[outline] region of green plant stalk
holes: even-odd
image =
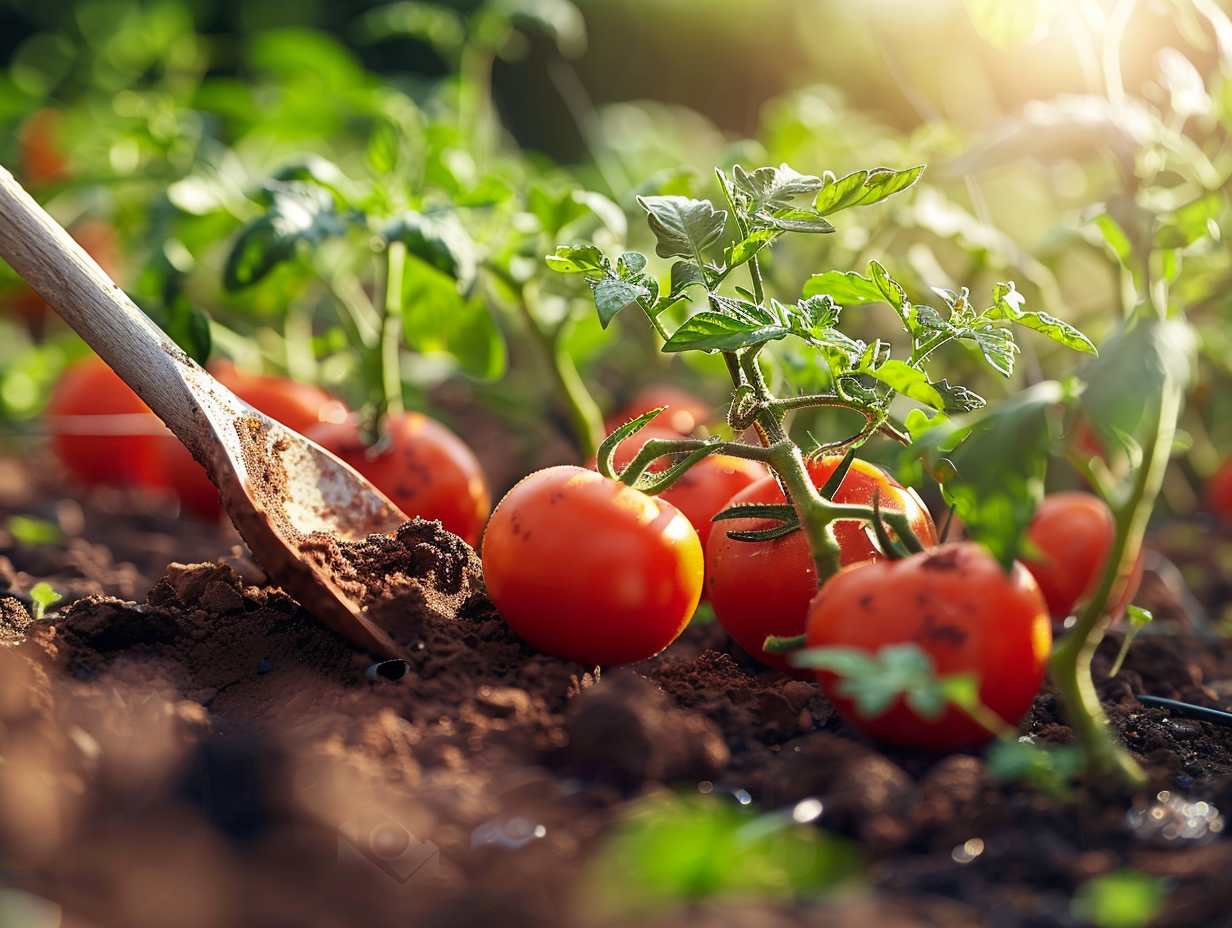
[[[1139,785],[1145,781],[1145,774],[1113,732],[1096,692],[1091,671],[1092,659],[1110,624],[1105,614],[1107,601],[1118,581],[1130,571],[1163,479],[1171,448],[1170,437],[1180,412],[1180,400],[1176,391],[1164,391],[1155,427],[1144,448],[1143,466],[1138,469],[1129,497],[1114,509],[1115,535],[1110,554],[1097,591],[1082,610],[1073,628],[1055,647],[1049,661],[1049,672],[1064,700],[1066,713],[1085,754],[1090,772],[1097,776],[1115,776],[1127,785]]]
[[[383,317],[381,329],[380,358],[382,405],[381,414],[401,414],[404,410],[400,366],[400,359],[405,263],[407,251],[405,242],[393,241],[388,245]]]

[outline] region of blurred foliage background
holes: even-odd
[[[930,164],[923,181],[908,196],[848,219],[816,245],[775,253],[770,279],[790,297],[811,273],[882,261],[916,293],[939,287],[985,293],[998,280],[1014,280],[1030,306],[1069,320],[1100,341],[1140,293],[1130,264],[1135,227],[1161,224],[1177,230],[1166,268],[1204,335],[1206,371],[1188,428],[1196,472],[1208,471],[1232,442],[1228,412],[1230,267],[1219,237],[1227,225],[1232,26],[1218,0],[762,0],[474,0],[430,3],[323,0],[9,0],[0,10],[0,156],[66,226],[81,231],[95,221],[115,231],[111,272],[188,349],[323,383],[357,407],[389,400],[379,339],[364,343],[364,313],[386,282],[385,245],[401,236],[412,264],[403,293],[403,312],[399,402],[427,407],[472,400],[523,427],[544,416],[559,436],[588,411],[569,394],[571,378],[588,382],[598,405],[609,410],[641,382],[665,375],[697,385],[715,366],[657,356],[652,336],[630,320],[601,333],[588,298],[542,272],[542,257],[559,241],[592,239],[646,249],[647,235],[635,192],[716,197],[713,167],[786,163],[805,173]],[[35,418],[64,361],[82,349],[30,306],[12,276],[0,281],[10,309],[0,345],[0,418],[12,429]],[[280,219],[274,188],[287,183],[328,190],[328,202],[300,232],[257,256],[273,264],[251,279],[226,279],[242,230]],[[1026,340],[1012,383],[977,386],[996,397],[1079,363],[1042,342]],[[891,320],[873,314],[860,324],[893,339]],[[544,377],[543,351],[565,362],[564,375]],[[807,374],[786,349],[778,359],[787,374]]]

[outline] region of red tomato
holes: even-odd
[[[790,665],[784,655],[766,653],[762,647],[767,636],[794,637],[804,632],[809,603],[817,591],[816,572],[804,532],[798,531],[772,541],[752,543],[730,539],[728,532],[771,528],[779,524],[773,520],[749,518],[719,522],[706,547],[706,587],[717,618],[733,638],[746,652],[773,668],[801,677],[808,675]],[[917,498],[874,465],[856,459],[835,495],[834,502],[870,506],[877,490],[883,510],[906,513],[917,536],[924,545],[936,545],[937,537],[931,517]],[[834,524],[835,536],[841,548],[840,562],[843,566],[880,557],[862,521],[843,520]],[[724,508],[740,503],[786,503],[786,499],[774,477],[763,478],[732,497]],[[812,462],[808,467],[815,486],[822,487],[840,462],[836,457]]]
[[[674,484],[658,496],[670,502],[683,512],[698,533],[699,538],[704,548],[711,532],[713,516],[723,509],[733,495],[758,480],[769,476],[766,467],[758,462],[729,455],[710,455],[694,465]],[[658,426],[653,422],[635,435],[621,443],[617,448],[614,460],[616,471],[621,470],[630,462],[646,441],[652,438],[678,438],[683,437],[670,427]],[[651,467],[655,472],[665,469],[672,463],[667,459],[662,459]]]
[[[1222,519],[1232,519],[1232,457],[1222,463],[1208,478],[1203,489],[1203,504],[1210,513]]]
[[[560,465],[535,472],[515,485],[498,505],[483,536],[482,561],[487,590],[499,613],[528,644],[545,653],[590,665],[621,665],[651,657],[673,642],[690,620],[700,598],[703,566],[702,548],[689,521],[672,505],[579,466]]]
[[[68,163],[60,137],[61,131],[62,114],[56,109],[44,108],[33,113],[22,126],[19,134],[21,163],[26,181],[34,187],[64,179],[68,176]]]
[[[1036,510],[1027,532],[1030,542],[1040,553],[1039,558],[1023,557],[1022,561],[1038,583],[1054,621],[1065,619],[1096,590],[1115,537],[1114,517],[1105,503],[1090,493],[1071,491],[1048,495]],[[1142,558],[1140,552],[1124,589],[1110,597],[1110,614],[1118,618],[1136,592],[1142,577]]]
[[[305,433],[320,423],[343,420],[349,414],[345,404],[320,387],[277,376],[255,374],[243,371],[226,359],[209,364],[211,374],[221,383],[260,411],[295,431]],[[223,514],[218,492],[204,470],[178,440],[169,434],[158,450],[167,482],[179,499],[184,510],[208,519],[217,519]]]
[[[639,390],[632,399],[605,420],[605,428],[609,433],[619,426],[644,413],[659,407],[668,407],[653,421],[655,426],[664,427],[686,436],[692,434],[697,427],[708,422],[714,413],[711,406],[705,401],[688,391],[670,384],[652,384]]]
[[[1016,562],[1008,576],[987,550],[971,541],[931,549],[901,560],[855,565],[842,569],[819,590],[808,611],[807,647],[851,647],[875,654],[887,645],[915,643],[932,657],[937,675],[974,674],[979,678],[979,701],[1011,725],[1017,724],[1039,691],[1051,645],[1051,625],[1043,598],[1030,572]],[[852,700],[840,694],[840,679],[828,671],[816,671],[818,681],[842,717],[869,735],[899,745],[948,751],[989,741],[993,734],[954,706],[947,706],[940,717],[932,721],[919,716],[899,697],[883,715],[861,719]]]
[[[322,423],[307,430],[306,435],[359,471],[409,516],[440,521],[444,528],[462,538],[470,545],[477,546],[491,508],[491,497],[480,463],[470,449],[456,434],[434,420],[415,411],[387,417],[388,446],[376,453],[362,442],[356,421]]]
[[[154,488],[165,485],[158,446],[172,434],[134,391],[97,356],[91,355],[69,366],[55,386],[45,414],[53,452],[64,467],[86,483]]]

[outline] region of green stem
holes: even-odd
[[[403,300],[406,250],[406,244],[400,241],[391,241],[387,250],[387,265],[380,349],[380,362],[383,412],[387,414],[401,414],[404,409],[400,368]]]

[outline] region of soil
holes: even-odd
[[[1121,673],[1107,677],[1121,634],[1111,635],[1096,659],[1097,686],[1115,725],[1149,774],[1149,786],[1130,793],[1092,782],[1065,793],[996,780],[981,751],[940,754],[889,749],[866,740],[837,718],[816,685],[758,669],[714,623],[696,623],[663,655],[630,667],[600,670],[539,655],[520,642],[487,602],[474,553],[434,523],[411,522],[396,536],[348,551],[356,573],[389,578],[374,607],[409,658],[381,663],[338,637],[267,580],[229,527],[181,519],[165,502],[128,492],[95,490],[71,501],[53,474],[0,457],[0,879],[62,905],[64,926],[143,928],[431,925],[571,926],[648,925],[996,926],[1002,928],[1080,925],[1072,900],[1086,880],[1127,868],[1162,878],[1167,900],[1156,926],[1232,925],[1232,843],[1223,836],[1221,812],[1232,810],[1230,730],[1136,702],[1138,692],[1226,710],[1232,703],[1232,644],[1215,633],[1232,581],[1223,566],[1231,539],[1215,527],[1186,522],[1156,531],[1140,602],[1155,610],[1156,622],[1133,643]],[[820,800],[818,826],[849,841],[861,875],[831,892],[762,898],[700,897],[646,910],[600,889],[637,886],[602,851],[639,808],[670,793],[774,812]],[[1065,744],[1073,739],[1047,687],[1020,726],[1039,744]],[[50,544],[22,543],[6,528],[15,514],[51,524],[64,536]],[[43,580],[65,598],[34,621],[29,590]]]

